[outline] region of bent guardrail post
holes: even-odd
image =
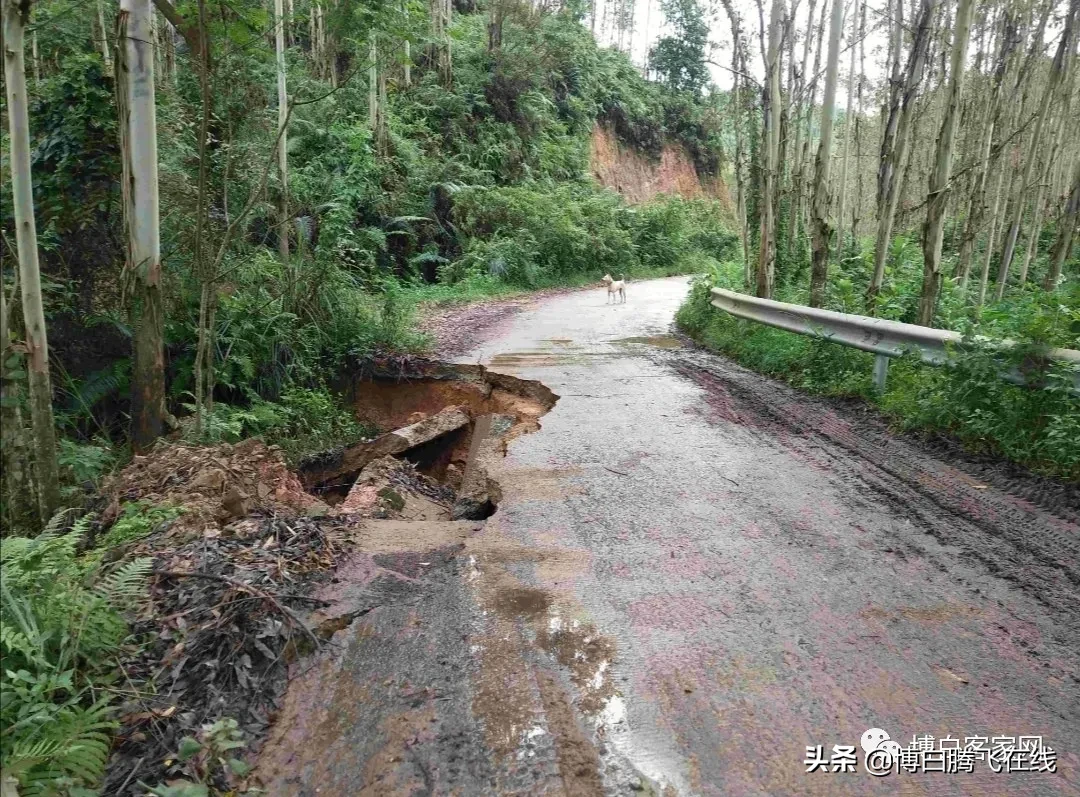
[[[799,334],[815,337],[876,354],[873,379],[876,390],[884,390],[888,367],[888,359],[914,351],[923,362],[933,365],[946,365],[950,360],[950,352],[963,349],[963,336],[955,331],[942,330],[894,321],[763,299],[720,288],[712,288],[710,304],[734,316]],[[1073,392],[1080,394],[1080,350],[1053,348],[1044,353],[1048,359],[1074,365]],[[1027,383],[1023,375],[1014,369],[1001,375],[1004,379],[1022,385]],[[1005,349],[1015,344],[1006,340],[994,344]]]

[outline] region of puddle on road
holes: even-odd
[[[672,335],[662,334],[660,335],[631,337],[613,340],[612,343],[617,344],[638,344],[651,346],[664,349],[684,348],[684,344],[680,339]]]
[[[501,590],[496,609],[501,613],[512,616],[517,615],[531,617],[546,612],[551,605],[553,599],[545,592],[538,589],[519,587]]]
[[[608,671],[615,656],[615,647],[613,641],[599,632],[593,624],[565,618],[553,609],[547,613],[546,622],[537,624],[536,639],[538,645],[569,670],[571,680],[580,692],[578,706],[584,713],[595,718],[618,693]]]
[[[485,557],[482,582],[476,587],[489,624],[473,651],[480,661],[481,672],[474,710],[482,718],[492,748],[518,762],[537,755],[537,742],[543,736],[569,780],[568,793],[586,795],[633,792],[649,795],[672,795],[676,793],[664,773],[675,767],[636,747],[630,735],[627,700],[617,686],[615,642],[592,623],[576,617],[549,592],[520,584],[493,559]],[[541,657],[538,664],[529,649],[530,643]],[[543,723],[537,724],[535,711],[542,710]],[[532,677],[522,677],[522,671],[530,672]]]
[[[565,669],[577,691],[575,703],[580,711],[599,726],[617,717],[620,722],[625,714],[625,706],[612,678],[611,668],[616,654],[614,640],[599,631],[594,624],[569,617],[555,602],[552,596],[544,590],[521,586],[506,586],[486,591],[484,603],[505,619],[513,620],[520,618],[533,635],[536,645]],[[617,699],[622,707],[613,709],[611,704]]]
[[[532,350],[495,354],[490,361],[490,365],[494,367],[551,367],[566,365],[582,364],[595,357],[610,359],[631,356],[627,352],[588,351],[576,350],[563,352],[544,350],[538,351]]]

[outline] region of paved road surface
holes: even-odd
[[[1075,493],[1027,478],[1008,481],[996,471],[891,435],[865,409],[817,401],[668,337],[669,324],[688,287],[685,278],[630,284],[626,305],[608,306],[601,290],[551,297],[513,317],[491,340],[463,359],[544,383],[561,397],[538,432],[512,440],[498,476],[504,496],[497,513],[458,550],[382,563],[418,581],[401,609],[373,612],[357,632],[350,664],[323,679],[320,689],[356,706],[318,739],[293,793],[352,794],[845,794],[1080,794],[1080,546]],[[945,737],[1040,735],[1057,756],[1057,773],[994,774],[979,760],[973,774],[895,774],[878,779],[864,772],[860,736],[873,726],[907,746],[915,734]],[[806,746],[855,745],[859,772],[805,772]],[[334,750],[332,764],[318,759],[323,749]]]

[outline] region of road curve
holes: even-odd
[[[1080,529],[1075,492],[1024,476],[1005,478],[998,471],[891,434],[864,408],[815,400],[670,337],[671,318],[688,290],[685,278],[630,283],[625,304],[609,306],[601,289],[547,298],[515,315],[464,360],[543,383],[560,397],[534,433],[515,438],[495,473],[503,494],[497,512],[454,548],[397,541],[379,567],[395,573],[399,602],[357,619],[347,651],[292,702],[324,703],[319,728],[278,731],[276,746],[288,750],[274,794],[661,794],[665,795],[1080,794]],[[1040,736],[1056,757],[1056,772],[996,773],[976,759],[971,774],[900,772],[878,778],[865,773],[860,737],[878,727],[906,747],[915,735],[943,738]],[[833,745],[855,747],[858,771],[806,771],[807,748],[819,745],[829,768],[844,766]]]

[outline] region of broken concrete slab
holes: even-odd
[[[493,413],[480,416],[475,424],[466,466],[451,514],[454,520],[466,519],[477,520],[488,518],[494,513],[501,498],[501,491],[497,483],[489,474],[491,468],[505,453],[506,437],[513,425],[513,417]]]
[[[458,406],[450,406],[418,422],[383,435],[374,440],[360,443],[346,448],[330,460],[326,460],[301,468],[301,480],[306,488],[310,489],[346,475],[360,471],[371,462],[384,456],[400,454],[463,428],[471,422],[471,417],[466,410]]]
[[[343,502],[333,509],[333,515],[363,515],[372,517],[397,518],[412,520],[447,520],[450,515],[449,506],[452,496],[448,491],[416,472],[410,463],[390,456],[384,456],[370,463],[363,469]]]

